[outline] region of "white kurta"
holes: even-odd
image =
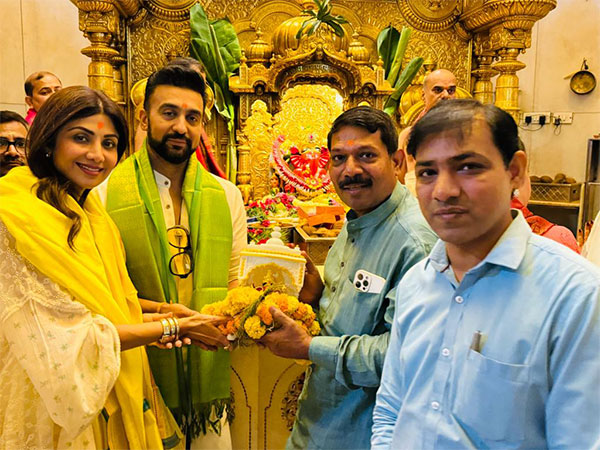
[[[0,221],[0,450],[24,448],[32,449],[67,448],[86,449],[95,447],[91,424],[101,410],[118,376],[120,368],[120,340],[115,326],[102,316],[93,314],[82,304],[72,300],[68,294],[19,255],[15,248],[15,241]]]
[[[596,217],[593,225],[589,235],[582,249],[582,255],[595,264],[600,266],[600,211]]]

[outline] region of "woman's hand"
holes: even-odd
[[[181,338],[171,342],[161,343],[157,341],[147,345],[157,346],[162,349],[171,349],[174,347],[181,347],[184,345],[191,345],[192,341],[190,338],[186,337]],[[142,313],[144,323],[159,321],[168,318],[173,317],[173,314],[169,312],[170,313]]]
[[[180,327],[180,335],[191,339],[192,344],[197,345],[205,350],[214,351],[220,347],[224,348],[229,346],[229,342],[225,336],[218,330],[217,325],[227,322],[227,317],[207,315],[196,313],[196,314],[179,319]]]
[[[192,316],[199,313],[187,307],[182,304],[176,303],[166,303],[164,302],[159,304],[158,311],[156,312],[164,314],[167,313],[172,313],[174,317],[180,318]]]

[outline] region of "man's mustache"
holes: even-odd
[[[372,184],[372,180],[363,178],[359,175],[357,175],[353,177],[347,177],[342,180],[339,184],[339,188],[343,189],[349,185],[363,185],[367,187],[371,186]]]

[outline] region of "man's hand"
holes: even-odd
[[[301,251],[301,255],[306,259],[306,267],[303,285],[298,297],[300,301],[310,304],[313,306],[317,304],[320,298],[324,289],[324,285],[319,274],[318,270],[311,259],[305,251]]]
[[[271,307],[270,311],[275,322],[282,327],[268,333],[261,338],[259,342],[265,345],[275,355],[287,358],[300,359],[309,359],[309,348],[312,337],[299,325],[292,319],[275,307]]]

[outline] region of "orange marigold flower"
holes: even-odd
[[[257,307],[256,314],[261,320],[265,325],[269,326],[273,324],[273,318],[270,312],[269,311],[270,305],[264,302],[263,302]]]

